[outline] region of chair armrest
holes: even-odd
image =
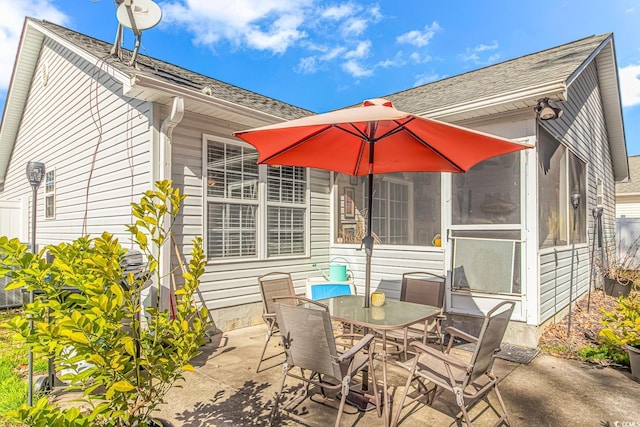
[[[337,358],[339,362],[352,359],[356,353],[360,351],[368,345],[374,338],[374,334],[368,334],[365,336],[346,352],[342,354]]]
[[[409,344],[415,348],[415,349],[421,352],[429,354],[429,355],[439,359],[446,363],[454,366],[468,371],[472,369],[473,366],[466,362],[450,355],[439,350],[434,349],[418,341],[414,341]]]
[[[264,320],[271,320],[276,318],[276,317],[275,313],[263,313],[262,316]]]
[[[470,343],[476,343],[478,340],[478,338],[453,327],[448,327],[444,330],[450,334],[452,338],[455,337],[461,338],[466,341]]]

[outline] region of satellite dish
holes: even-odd
[[[159,6],[151,0],[126,0],[118,6],[116,14],[118,20],[120,24],[137,32],[151,28],[158,24],[162,17],[162,12]]]
[[[142,31],[153,27],[159,23],[162,17],[162,12],[159,6],[151,0],[114,0],[118,7],[116,13],[117,18],[119,22],[115,43],[111,50],[111,54],[122,59],[121,54],[121,48],[120,44],[122,39],[123,27],[131,28],[136,38],[135,45],[129,65],[134,66],[138,53],[141,42]]]

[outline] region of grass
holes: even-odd
[[[8,329],[0,327],[0,427],[11,426],[17,425],[12,423],[6,419],[6,413],[17,408],[27,400],[27,372],[28,350],[23,342],[14,338],[14,333]],[[34,374],[40,375],[45,373],[47,369],[47,359],[34,360]],[[6,310],[0,311],[0,324],[9,320],[14,316],[21,313],[17,310]]]

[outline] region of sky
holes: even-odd
[[[359,103],[365,99],[379,97],[597,34],[614,32],[628,155],[640,155],[640,0],[562,0],[552,3],[505,0],[460,0],[436,1],[426,0],[330,1],[308,0],[154,0],[162,9],[162,19],[159,25],[143,32],[141,52],[222,81],[319,113]],[[116,6],[113,0],[0,0],[0,111],[4,111],[4,104],[25,16],[49,20],[104,41],[113,42],[117,30]],[[128,29],[124,38],[125,47],[132,48],[134,37]]]

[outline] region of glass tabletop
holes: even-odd
[[[342,321],[380,330],[383,329],[387,330],[400,329],[412,324],[424,321],[431,317],[436,315],[439,311],[437,307],[394,300],[387,299],[383,305],[379,307],[372,307],[364,308],[364,295],[345,295],[316,301],[322,304],[327,305],[332,318]]]

